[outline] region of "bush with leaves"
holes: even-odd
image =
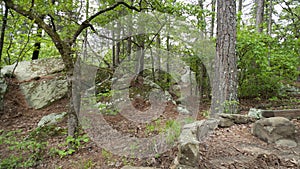
[[[276,95],[280,94],[280,89],[283,83],[289,83],[294,80],[297,76],[298,57],[296,53],[292,52],[292,50],[282,48],[283,42],[281,42],[276,38],[271,37],[262,33],[257,33],[253,30],[243,29],[238,32],[237,47],[239,75],[239,93],[241,97],[263,97],[267,98]]]

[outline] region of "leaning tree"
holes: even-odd
[[[70,99],[68,110],[68,135],[73,137],[77,135],[76,134],[78,129],[78,118],[73,104],[72,91],[72,78],[74,67],[74,57],[75,53],[74,46],[79,36],[83,33],[85,29],[89,28],[93,28],[91,21],[101,15],[105,13],[113,10],[120,6],[124,6],[129,9],[137,11],[141,11],[141,10],[123,1],[119,1],[110,6],[96,12],[94,14],[87,18],[79,24],[80,20],[73,11],[61,11],[69,6],[74,5],[74,1],[70,1],[70,4],[65,3],[61,4],[59,2],[55,3],[40,2],[30,1],[8,0],[0,0],[4,2],[6,7],[14,11],[19,14],[24,16],[31,20],[47,33],[53,42],[55,46],[59,52],[63,61],[65,65],[66,74],[68,81],[68,96]],[[63,33],[58,31],[58,27],[68,27],[68,30]],[[60,14],[68,12],[70,13],[63,16],[56,17]],[[45,15],[49,17],[51,21],[43,19]],[[66,20],[67,17],[68,22],[61,22],[62,20]],[[64,25],[60,24],[63,23]]]

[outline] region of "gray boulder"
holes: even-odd
[[[32,61],[28,61],[18,62],[17,68],[16,63],[12,65],[6,66],[1,70],[2,74],[7,75],[14,75],[18,80],[21,83],[20,88],[25,97],[27,102],[29,106],[36,109],[40,109],[65,96],[67,92],[67,82],[65,76],[59,76],[58,73],[62,71],[65,67],[62,59],[54,58],[48,58],[46,59],[41,59]],[[13,69],[16,67],[16,68],[13,73]],[[38,81],[38,79],[42,79]]]
[[[218,124],[218,120],[212,119],[208,119],[210,120],[205,120],[197,121],[193,123],[184,125],[181,133],[179,137],[179,143],[178,148],[179,152],[177,157],[178,163],[177,168],[181,166],[181,167],[185,166],[187,169],[187,165],[190,168],[197,168],[200,154],[199,153],[199,146],[200,142],[204,140],[217,126]]]
[[[50,125],[54,125],[61,121],[67,114],[66,112],[61,112],[63,113],[52,113],[41,118],[41,120],[39,121],[37,126],[40,127],[42,127]]]
[[[29,106],[33,108],[38,109],[42,108],[50,104],[55,101],[60,99],[66,95],[68,90],[67,85],[67,81],[63,78],[65,77],[56,77],[56,78],[39,81],[34,81],[23,83],[20,86],[21,89],[24,95]]]
[[[14,72],[14,74],[19,81],[24,81],[33,79],[47,75],[52,74],[59,72],[61,72],[65,67],[63,62],[62,59],[56,58],[48,58],[44,59],[40,59],[31,61],[25,61],[19,62]],[[3,75],[12,75],[13,69],[15,68],[16,64],[15,62],[15,64],[3,67],[1,71]]]
[[[251,130],[252,134],[265,141],[269,143],[274,143],[282,139],[289,139],[294,140],[295,132],[295,127],[293,123],[287,119],[283,117],[270,117],[272,118],[267,118],[256,121],[253,125]]]

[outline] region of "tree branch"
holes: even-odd
[[[64,51],[64,44],[62,40],[58,34],[53,30],[51,26],[47,25],[42,19],[43,17],[37,14],[32,11],[27,11],[23,9],[19,6],[13,3],[12,0],[4,0],[8,7],[9,8],[24,16],[33,21],[39,26],[46,31],[46,32],[50,37],[53,41],[55,45],[61,54],[63,55]],[[63,59],[65,59],[64,57]]]
[[[77,30],[73,36],[70,42],[68,43],[73,44],[74,44],[77,38],[81,33],[85,28],[86,30],[86,28],[91,26],[90,22],[99,15],[112,10],[121,5],[123,5],[129,9],[130,9],[140,12],[141,10],[122,1],[120,1],[115,4],[109,7],[99,11],[91,16],[89,18],[82,22],[82,23]]]

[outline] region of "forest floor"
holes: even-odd
[[[200,145],[200,155],[199,164],[200,168],[256,168],[260,169],[281,168],[300,168],[300,120],[295,119],[291,121],[297,126],[298,147],[294,148],[281,147],[274,144],[267,144],[250,134],[251,124],[239,125],[235,125],[229,128],[219,128]],[[91,140],[86,143],[81,143],[77,151],[70,155],[60,156],[56,153],[53,153],[53,148],[67,150],[66,139],[67,120],[64,120],[57,125],[62,128],[56,133],[51,132],[41,136],[33,135],[37,139],[48,143],[40,145],[39,150],[33,149],[28,150],[21,145],[18,149],[10,145],[18,145],[14,141],[8,142],[0,142],[0,163],[7,159],[7,163],[17,163],[21,161],[24,163],[30,155],[37,153],[37,157],[33,157],[38,162],[34,164],[29,168],[68,168],[72,169],[87,168],[92,168],[109,169],[114,168],[118,169],[125,165],[140,166],[149,166],[167,169],[171,167],[177,153],[176,147],[158,156],[139,159],[135,158],[121,157],[110,153],[99,147]],[[9,131],[21,129],[21,131],[14,133],[16,136],[16,140],[20,142],[31,136],[41,118],[46,115],[52,113],[57,113],[65,111],[68,100],[64,98],[45,108],[37,110],[28,107],[24,97],[20,92],[19,85],[16,81],[10,80],[7,94],[5,96],[5,106],[4,113],[0,117],[0,138]],[[300,95],[296,96],[277,99],[244,99],[240,100],[241,114],[247,113],[250,108],[279,109],[300,108]],[[138,134],[136,130],[131,129],[140,128],[133,123],[124,125],[120,123],[123,117],[107,115],[106,120],[115,128],[126,133],[132,131],[136,137],[148,137],[149,133]],[[167,116],[177,115],[172,105],[168,105],[165,114]],[[209,104],[204,104],[198,117],[199,120],[205,118],[202,114],[209,109]],[[30,144],[37,144],[31,142]]]

